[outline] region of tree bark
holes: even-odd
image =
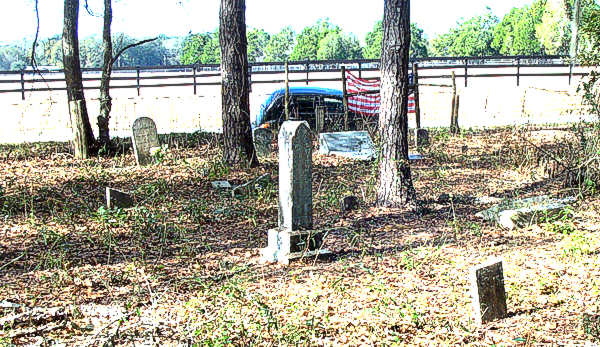
[[[82,125],[84,131],[80,139],[82,143],[88,150],[82,152],[89,154],[94,152],[95,138],[89,120],[84,94],[80,61],[78,35],[78,26],[79,0],[64,0],[64,7],[63,46],[63,61],[67,92],[69,104],[69,112],[73,112],[70,107],[72,102],[80,102],[80,109],[71,116],[77,117],[77,123]],[[75,147],[80,146],[75,143]]]
[[[113,52],[111,31],[112,17],[112,7],[111,0],[104,0],[104,13],[103,36],[103,65],[100,88],[100,111],[97,119],[97,123],[99,131],[99,146],[102,147],[104,146],[110,148],[110,137],[109,126],[110,114],[112,107],[112,100],[110,94],[110,83],[112,71],[113,59]]]
[[[379,120],[379,135],[381,142],[377,199],[377,205],[384,207],[401,207],[407,205],[411,207],[416,207],[416,194],[413,186],[408,156],[408,114],[407,110],[409,86],[408,74],[409,70],[410,24],[410,0],[384,0],[383,39],[381,62],[381,102]]]
[[[249,90],[246,29],[245,18],[245,0],[221,0],[220,9],[220,22],[219,35],[221,51],[222,99],[222,111],[224,146],[223,151],[224,161],[234,165],[247,164],[252,167],[258,165],[253,143],[250,121]]]

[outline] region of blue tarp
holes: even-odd
[[[290,87],[289,90],[290,96],[297,95],[315,95],[332,96],[336,97],[343,98],[343,92],[339,90],[327,88],[313,87]],[[285,88],[282,88],[275,91],[269,95],[265,101],[261,106],[258,114],[254,118],[252,122],[252,127],[254,128],[259,126],[264,118],[265,114],[273,103],[278,99],[285,96]]]

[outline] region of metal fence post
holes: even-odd
[[[306,75],[306,85],[310,84],[309,83],[309,75],[310,61],[308,61],[305,63]]]
[[[25,100],[25,87],[24,74],[24,70],[21,70],[20,74],[21,80],[21,88],[22,100]]]
[[[137,95],[140,96],[140,66],[136,67],[137,77],[136,79],[137,83]]]
[[[517,86],[520,86],[520,66],[521,68],[520,60],[521,62],[520,58],[517,58]]]
[[[468,59],[465,59],[464,72],[464,82],[465,87],[468,87]]]
[[[196,76],[196,67],[194,64],[193,69],[193,85],[194,95],[197,95],[197,91]]]
[[[569,68],[569,84],[570,86],[572,82],[573,72],[573,63],[570,63]]]
[[[362,78],[362,64],[360,61],[358,64],[358,68],[359,78]]]

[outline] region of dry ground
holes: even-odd
[[[426,160],[413,163],[414,182],[427,214],[419,218],[408,211],[373,208],[375,165],[314,155],[313,190],[316,226],[330,231],[325,246],[334,253],[329,259],[303,259],[288,267],[258,264],[259,249],[266,246],[266,230],[277,225],[277,157],[266,158],[260,168],[237,172],[220,164],[216,140],[201,136],[172,139],[170,150],[152,166],[138,169],[130,152],[122,156],[79,162],[72,160],[64,143],[0,148],[1,199],[0,266],[0,345],[22,344],[111,345],[155,344],[240,345],[529,345],[546,344],[571,345],[598,341],[600,323],[584,322],[584,314],[600,314],[600,200],[587,198],[573,207],[573,214],[554,222],[508,232],[473,216],[486,206],[475,206],[473,197],[524,197],[542,194],[569,195],[556,180],[547,178],[537,163],[536,154],[512,128],[450,136],[444,131],[436,132]],[[478,328],[473,321],[468,284],[468,269],[493,257],[503,257],[510,317]],[[250,195],[235,198],[211,188],[210,182],[219,178],[241,183],[264,173],[271,173],[273,183]],[[137,207],[126,210],[104,210],[103,190],[106,185],[135,192]],[[338,199],[351,192],[362,200],[360,209],[342,217],[338,210]],[[553,146],[564,133],[541,131],[527,138]]]

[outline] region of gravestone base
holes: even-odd
[[[288,265],[291,260],[307,257],[320,256],[332,253],[325,249],[320,249],[323,243],[324,231],[309,230],[305,231],[294,231],[277,228],[268,231],[268,247],[261,250],[261,263],[273,263],[277,262],[281,264]]]

